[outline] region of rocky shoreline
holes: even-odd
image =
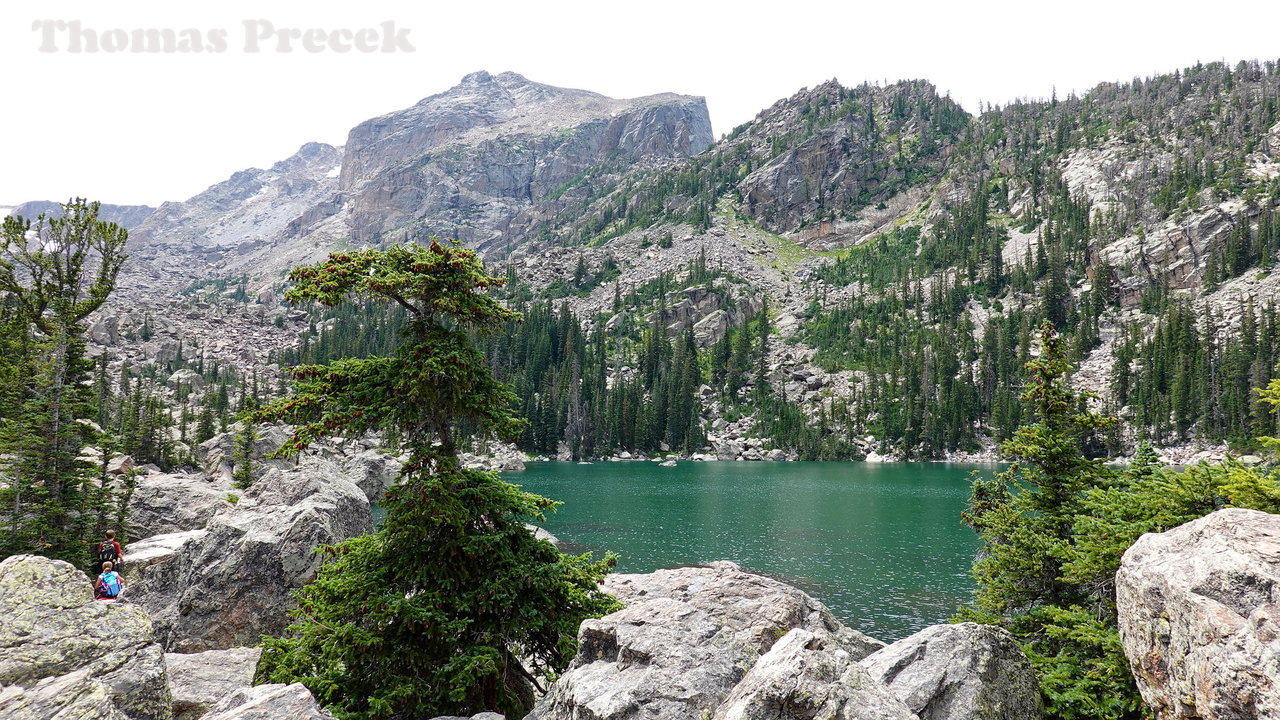
[[[1044,716],[1035,672],[1010,634],[999,628],[971,623],[934,625],[889,645],[842,625],[819,601],[784,583],[721,560],[710,565],[606,577],[604,585],[625,607],[580,625],[578,655],[538,701],[526,720],[666,720],[817,720],[1037,720]],[[239,645],[186,653],[164,651],[178,640],[147,614],[145,602],[94,601],[88,577],[67,563],[26,555],[0,561],[0,701],[0,715],[8,720],[296,720],[331,719],[302,685],[251,685],[260,650]],[[1280,602],[1258,589],[1280,587],[1280,516],[1230,508],[1166,532],[1145,536],[1127,552],[1117,577],[1122,641],[1145,701],[1165,720],[1236,720],[1271,717],[1280,710],[1280,693],[1268,679],[1280,672]],[[500,720],[501,716],[482,712],[480,720]]]
[[[601,462],[656,462],[668,467],[678,462],[744,461],[755,462],[792,462],[800,460],[796,453],[774,449],[765,449],[767,442],[760,438],[740,437],[725,445],[723,453],[712,446],[702,452],[688,453],[664,452],[652,456],[624,451],[608,456],[579,460],[580,465]],[[1259,455],[1234,453],[1224,444],[1187,443],[1182,445],[1157,448],[1159,463],[1179,467],[1202,462],[1217,463],[1232,459],[1247,465],[1260,464],[1263,460]],[[500,455],[468,454],[463,459],[472,467],[499,472],[517,472],[524,469],[524,463],[571,461],[567,452],[554,457],[543,455],[526,455],[511,446]],[[940,458],[913,462],[992,464],[1006,462],[995,442],[986,447],[973,452],[957,451]],[[861,461],[869,463],[904,462],[908,459],[892,453],[883,454],[869,449]],[[1126,465],[1132,456],[1119,456],[1108,460],[1109,464]],[[874,437],[865,442],[867,447],[874,446]]]
[[[323,720],[330,717],[302,685],[251,685],[260,637],[284,629],[294,591],[312,579],[320,563],[313,549],[371,530],[371,507],[399,471],[396,459],[363,442],[317,451],[294,463],[263,459],[264,476],[246,490],[231,487],[224,436],[205,444],[206,472],[184,476],[148,472],[140,477],[132,519],[140,539],[126,546],[126,600],[94,601],[88,576],[65,562],[18,555],[0,562],[0,717],[15,720],[77,719],[84,720]],[[889,645],[842,625],[820,602],[788,584],[723,561],[704,566],[609,576],[603,586],[621,600],[624,609],[580,625],[578,655],[538,702],[528,720],[775,720],[1036,720],[1042,716],[1037,680],[1021,650],[1005,630],[971,623],[936,625]],[[1280,692],[1267,680],[1280,674],[1280,516],[1244,510],[1223,510],[1168,532],[1145,536],[1127,552],[1117,580],[1122,642],[1144,698],[1166,720],[1242,720],[1280,714]]]

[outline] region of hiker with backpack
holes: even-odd
[[[107,530],[105,534],[105,539],[99,546],[97,556],[100,572],[105,572],[105,565],[110,564],[119,571],[123,558],[123,554],[121,546],[115,539],[115,534],[113,530]]]
[[[106,560],[103,564],[103,570],[95,583],[95,599],[117,599],[124,590],[124,580],[113,568],[112,562]]]

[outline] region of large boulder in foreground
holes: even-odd
[[[1001,628],[973,623],[961,623],[932,626],[883,648],[864,659],[861,664],[875,680],[884,685],[922,720],[1036,720],[1044,715],[1035,671],[1011,635]]]
[[[310,457],[286,470],[275,468],[216,513],[206,527],[179,537],[159,536],[126,548],[125,557],[130,599],[146,608],[167,651],[188,653],[257,644],[262,634],[279,634],[289,622],[288,611],[295,605],[291,593],[313,579],[321,561],[314,549],[372,531],[372,517],[368,497],[344,473],[339,465],[324,459]],[[131,568],[134,557],[155,544],[156,553],[141,568]],[[176,548],[159,547],[170,540],[182,540]]]
[[[164,656],[168,674],[168,680],[172,701],[174,720],[194,720],[203,716],[220,702],[238,691],[250,688],[262,652],[262,648],[232,648],[224,650],[214,650],[190,654],[169,653]]]
[[[200,720],[333,720],[333,716],[318,705],[309,690],[298,682],[290,685],[276,684],[261,685],[237,691],[223,700]]]
[[[1280,515],[1228,508],[1162,533],[1144,535],[1125,553],[1116,578],[1120,636],[1144,701],[1164,720],[1191,718],[1199,720],[1237,720],[1280,717]]]
[[[874,679],[843,649],[833,649],[826,639],[806,630],[794,629],[789,632],[758,660],[714,714],[714,720],[918,720],[908,707],[883,685]]]
[[[120,720],[169,720],[171,712],[162,651],[154,636],[150,621],[140,608],[115,601],[95,601],[89,577],[68,563],[33,555],[17,555],[0,562],[0,718],[7,720],[45,720],[49,718]]]
[[[842,650],[854,661],[864,657],[884,645],[840,624],[822,604],[795,588],[769,578],[744,571],[731,562],[717,562],[708,567],[690,567],[638,575],[619,574],[608,576],[603,586],[627,607],[602,618],[583,621],[579,633],[579,652],[568,669],[539,702],[527,720],[627,720],[656,717],[665,720],[703,720],[716,711],[761,656],[792,629],[807,630],[832,650]]]

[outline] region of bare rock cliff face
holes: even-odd
[[[593,176],[616,172],[635,163],[696,154],[712,144],[712,131],[704,98],[666,94],[623,100],[535,83],[511,72],[494,75],[482,71],[466,76],[459,85],[408,108],[366,121],[353,129],[344,148],[309,142],[291,157],[266,170],[248,169],[184,202],[165,203],[134,230],[130,243],[133,277],[175,277],[175,287],[212,276],[248,275],[257,289],[271,285],[291,266],[312,262],[341,247],[379,244],[436,235],[454,238],[487,251],[504,251],[531,238],[574,192],[585,192]]]
[[[606,162],[629,164],[647,158],[696,154],[712,143],[711,128],[704,99],[667,94],[619,101],[586,91],[550,87],[509,72],[494,76],[484,71],[467,75],[457,87],[424,100],[408,109],[367,121],[352,130],[345,147],[341,191],[350,211],[350,238],[357,243],[373,243],[393,231],[454,237],[483,250],[501,249],[533,232],[562,187],[589,169]]]
[[[152,273],[179,274],[191,279],[204,279],[230,258],[250,254],[256,249],[275,244],[289,230],[291,222],[317,204],[332,197],[338,186],[337,171],[342,160],[341,149],[320,143],[307,143],[294,155],[265,170],[254,168],[238,172],[185,202],[166,202],[131,232],[128,249],[134,261],[127,266],[126,276]]]
[[[1125,554],[1116,577],[1120,636],[1143,698],[1161,720],[1242,720],[1258,718],[1280,718],[1280,515],[1240,509],[1225,509],[1163,533],[1143,535]]]

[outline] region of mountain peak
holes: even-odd
[[[469,86],[490,83],[493,79],[491,74],[485,70],[479,70],[465,75],[460,81],[459,86]]]
[[[512,84],[530,84],[530,81],[522,75],[511,71],[505,71],[496,76],[496,80],[500,83],[505,85]]]
[[[480,70],[466,74],[455,86],[446,91],[426,98],[418,104],[420,105],[444,97],[473,95],[478,93],[484,95],[496,94],[500,95],[525,88],[534,88],[564,92],[576,92],[532,82],[518,73],[505,71],[495,75],[485,70]]]
[[[590,123],[608,121],[659,106],[679,107],[695,127],[675,145],[682,147],[676,154],[699,151],[710,142],[710,126],[703,98],[667,94],[631,99],[614,99],[586,90],[558,87],[535,82],[511,70],[494,75],[483,69],[465,75],[458,84],[445,91],[425,98],[413,106],[372,119],[354,127],[348,138],[341,185],[347,189],[367,178],[370,168],[381,167],[394,156],[408,165],[407,157],[419,158],[441,147],[473,147],[501,136],[543,137]]]

